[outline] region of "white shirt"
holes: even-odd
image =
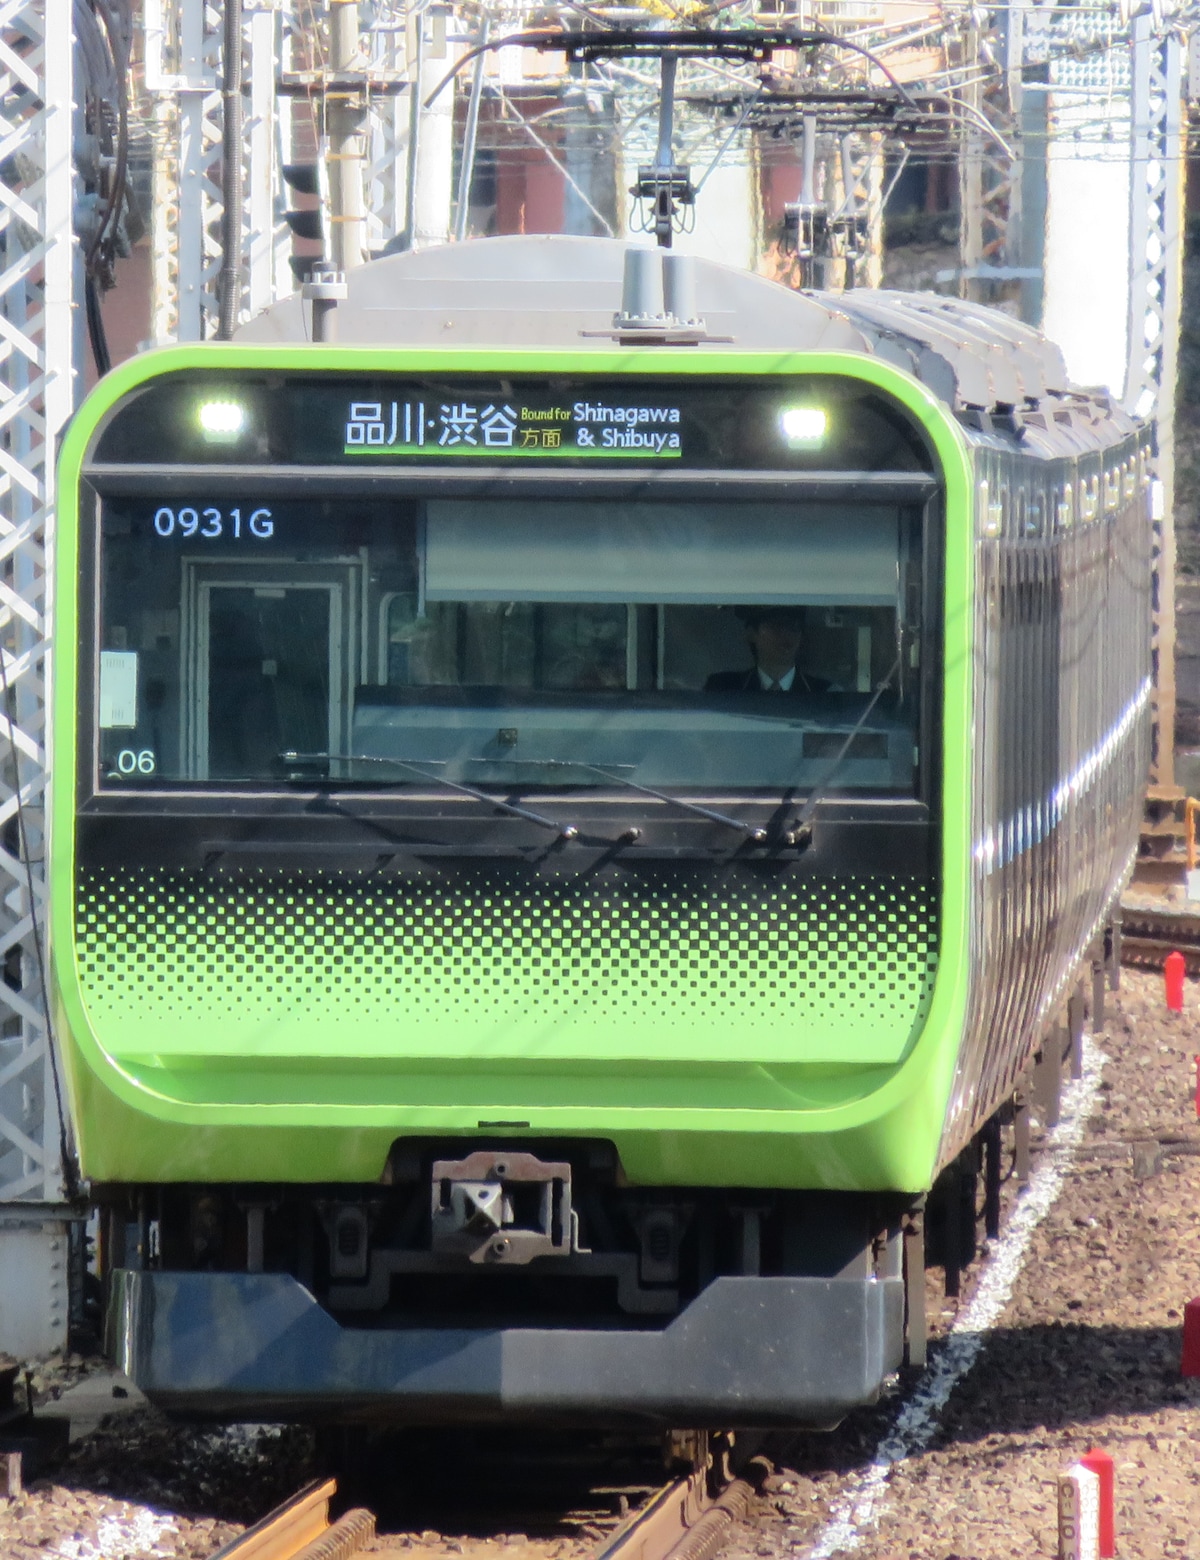
[[[777,689],[786,692],[791,690],[796,674],[796,669],[794,665],[781,677],[777,679],[770,676],[760,668],[756,668],[763,691],[773,691]]]

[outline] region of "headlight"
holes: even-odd
[[[810,406],[798,406],[783,409],[780,414],[780,427],[786,442],[793,448],[817,447],[825,440],[828,424],[827,412],[822,408]]]
[[[246,410],[242,404],[231,400],[213,400],[201,403],[198,413],[198,421],[205,440],[209,442],[230,442],[237,439],[246,427]]]

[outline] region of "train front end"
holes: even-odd
[[[828,1425],[876,1394],[905,1347],[901,1248],[912,1197],[930,1185],[963,1023],[967,812],[969,478],[963,442],[944,406],[899,369],[851,352],[405,350],[236,344],[151,353],[109,376],[72,427],[63,456],[57,599],[54,987],[84,1170],[103,1206],[111,1343],[125,1370],[164,1407],[225,1417],[598,1420],[651,1426]]]

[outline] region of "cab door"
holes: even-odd
[[[199,780],[269,779],[278,775],[281,752],[344,752],[347,714],[359,666],[360,569],[353,567],[248,565],[241,567],[197,561],[186,584],[184,772]]]

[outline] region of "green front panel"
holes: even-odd
[[[460,878],[436,888],[352,875],[211,874],[104,868],[75,863],[76,662],[60,651],[55,668],[55,776],[51,849],[55,1005],[86,1174],[109,1179],[351,1180],[376,1178],[397,1135],[486,1131],[488,1116],[527,1121],[531,1133],[610,1137],[635,1182],[919,1188],[929,1183],[962,1027],[967,985],[965,890],[968,853],[971,477],[966,449],[944,407],[891,366],[846,354],[720,354],[697,351],[562,353],[394,352],[318,347],[247,348],[221,345],[167,350],[126,364],[101,385],[68,434],[61,467],[56,615],[60,644],[70,646],[79,619],[76,494],[87,445],[108,407],[156,372],[192,367],[379,370],[588,371],[621,375],[799,373],[849,374],[894,394],[925,424],[941,461],[947,500],[942,856],[937,890],[883,873],[837,882],[783,877],[749,895],[742,877],[713,874],[707,885],[641,879],[635,890]]]
[[[115,1055],[281,1057],[330,1054],[364,1057],[682,1061],[739,1057],[763,1063],[895,1064],[912,1044],[927,1015],[936,964],[933,893],[927,885],[890,877],[800,881],[727,871],[687,885],[676,870],[599,889],[534,887],[499,866],[474,871],[460,888],[381,883],[375,875],[247,873],[219,876],[134,869],[85,872],[78,889],[77,930],[80,983],[90,1020]]]

